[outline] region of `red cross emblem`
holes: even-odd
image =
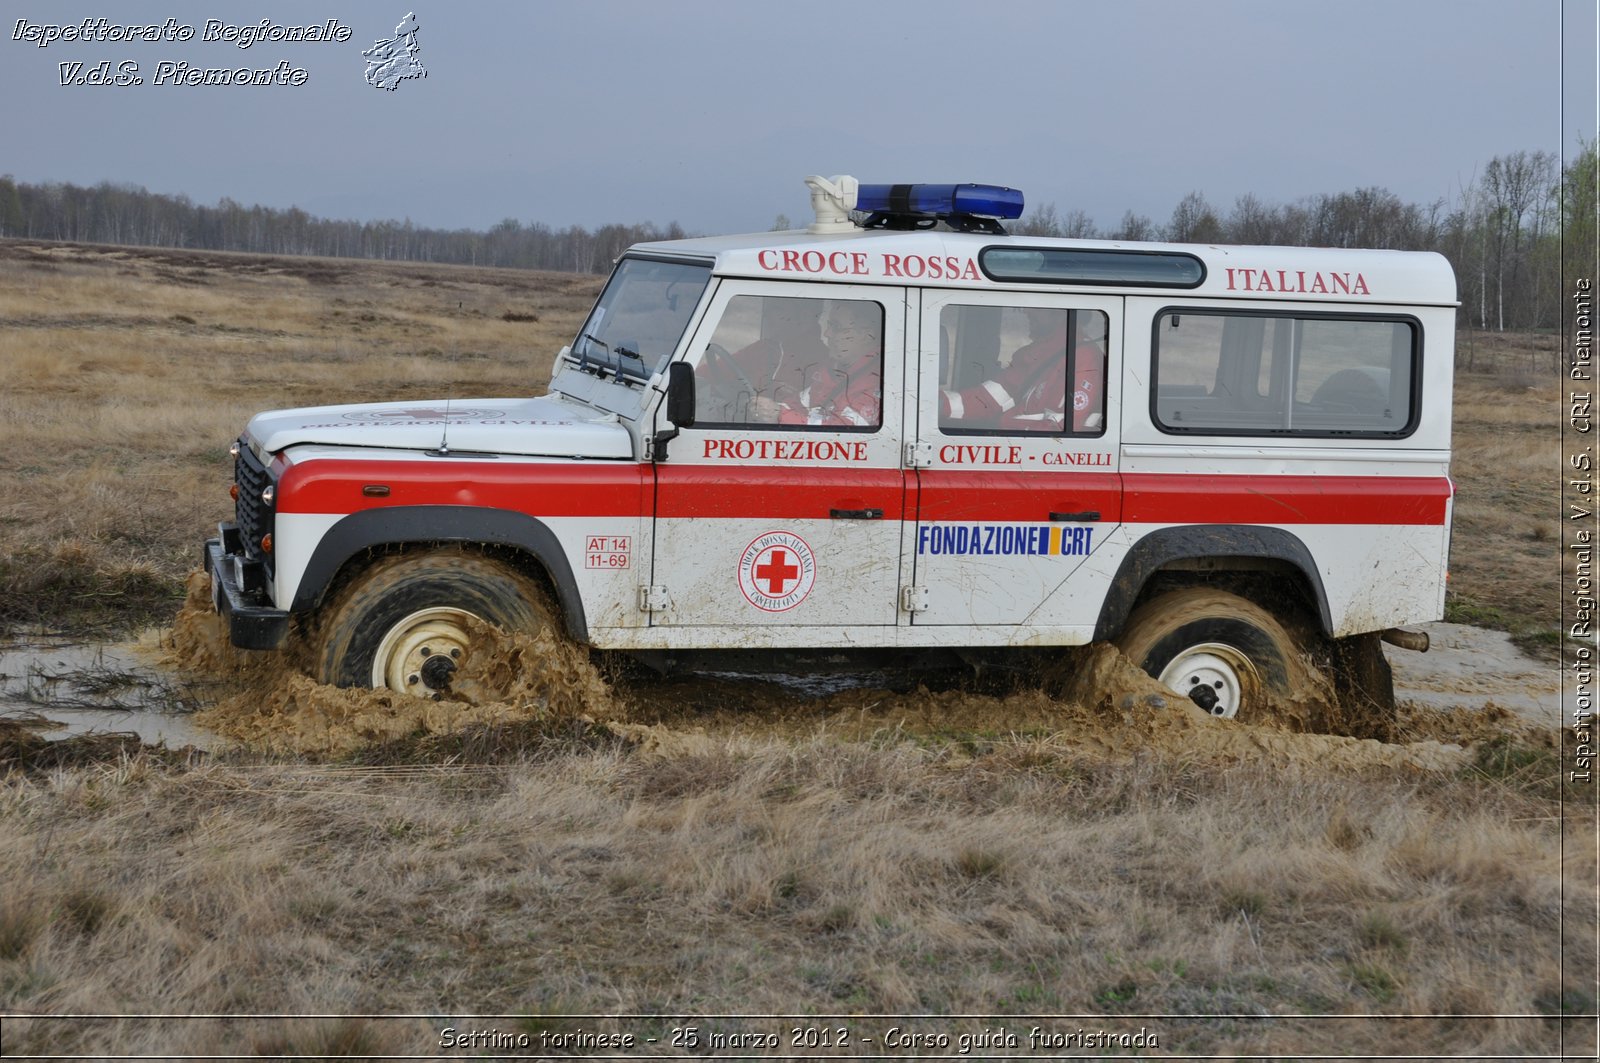
[[[746,547],[740,559],[738,574],[741,591],[750,604],[766,612],[782,612],[795,607],[810,594],[815,578],[815,558],[808,544],[798,536],[785,531],[772,531],[759,536]]]
[[[788,552],[782,548],[772,548],[764,555],[770,559],[764,564],[758,563],[754,570],[757,580],[765,581],[768,594],[777,597],[783,595],[785,584],[799,577],[801,570],[798,565],[787,563]]]

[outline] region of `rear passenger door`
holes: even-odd
[[[920,306],[917,380],[908,421],[914,421],[918,486],[910,548],[913,555],[912,625],[1015,624],[1058,625],[1077,622],[1061,589],[1072,572],[1103,543],[1122,518],[1117,436],[1122,335],[1121,299],[1092,296],[925,291]]]

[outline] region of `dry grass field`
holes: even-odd
[[[563,712],[488,719],[453,735],[410,734],[320,753],[266,740],[220,757],[92,742],[50,749],[16,727],[0,737],[0,1017],[6,1054],[365,1056],[488,1054],[443,1046],[443,1029],[497,1031],[539,1059],[569,1054],[540,1039],[606,1031],[664,1039],[644,1054],[670,1054],[672,1030],[694,1025],[700,1038],[776,1031],[797,1058],[883,1051],[890,1027],[951,1037],[991,1029],[1018,1035],[1021,1049],[967,1053],[989,1059],[1026,1050],[1029,1029],[1157,1035],[1155,1045],[1103,1048],[1103,1055],[1287,1059],[1314,1056],[1594,1056],[1594,794],[1562,785],[1555,736],[1496,713],[1403,712],[1391,743],[1145,717],[1029,685],[850,691],[819,698],[732,683],[650,687],[620,680],[613,695],[579,683]],[[192,609],[173,627],[204,532],[229,513],[227,445],[256,409],[360,399],[533,393],[594,295],[598,279],[489,270],[0,242],[0,628],[112,633],[151,623],[198,664]],[[1457,389],[1457,500],[1450,606],[1455,618],[1505,627],[1554,658],[1559,597],[1558,404],[1551,337],[1480,337]],[[252,714],[367,711],[291,677],[249,674],[219,703],[247,734]],[[850,1031],[849,1052],[788,1045],[793,1029]],[[211,1019],[50,1018],[81,1014],[210,1014]]]
[[[598,278],[514,271],[0,242],[0,361],[6,375],[0,406],[0,624],[108,628],[169,618],[182,597],[182,575],[197,563],[199,534],[229,514],[227,448],[251,414],[262,409],[370,399],[476,394],[521,395],[544,388],[554,352],[570,337],[598,291]]]
[[[1451,549],[1449,618],[1511,631],[1527,651],[1554,657],[1560,645],[1559,608],[1562,561],[1559,497],[1563,468],[1560,447],[1563,399],[1556,361],[1559,341],[1556,336],[1477,334],[1460,342],[1474,345],[1475,371],[1458,370],[1455,402],[1452,476],[1457,486]]]

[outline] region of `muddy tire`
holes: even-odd
[[[363,572],[337,595],[325,612],[315,650],[315,672],[319,681],[345,687],[390,688],[429,697],[449,692],[452,676],[473,651],[468,622],[472,617],[509,630],[532,633],[554,622],[554,611],[537,582],[507,564],[463,550],[442,550],[385,558]]]
[[[1296,626],[1288,626],[1268,611],[1233,593],[1201,587],[1191,587],[1163,593],[1135,609],[1116,641],[1119,650],[1145,672],[1215,717],[1260,722],[1278,715],[1275,706],[1301,698],[1303,638]]]

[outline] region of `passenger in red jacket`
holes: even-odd
[[[1065,424],[1068,389],[1067,331],[1068,311],[1045,308],[1025,308],[1032,341],[1015,352],[1009,364],[974,388],[942,390],[940,394],[940,421],[941,427],[1008,430],[1018,432],[1061,432]],[[1097,311],[1080,311],[1072,392],[1073,431],[1094,431],[1103,423],[1105,315]]]
[[[842,301],[831,304],[825,319],[823,336],[829,350],[828,361],[811,373],[806,385],[791,401],[781,402],[762,397],[752,404],[752,419],[795,425],[819,425],[845,427],[875,427],[881,424],[882,380],[882,309],[875,303],[863,301]]]
[[[1103,312],[1079,312],[1079,334],[1075,364],[1076,377],[1072,389],[1073,431],[1098,432],[1105,426],[1107,355],[1109,339],[1107,333],[1108,319]]]

